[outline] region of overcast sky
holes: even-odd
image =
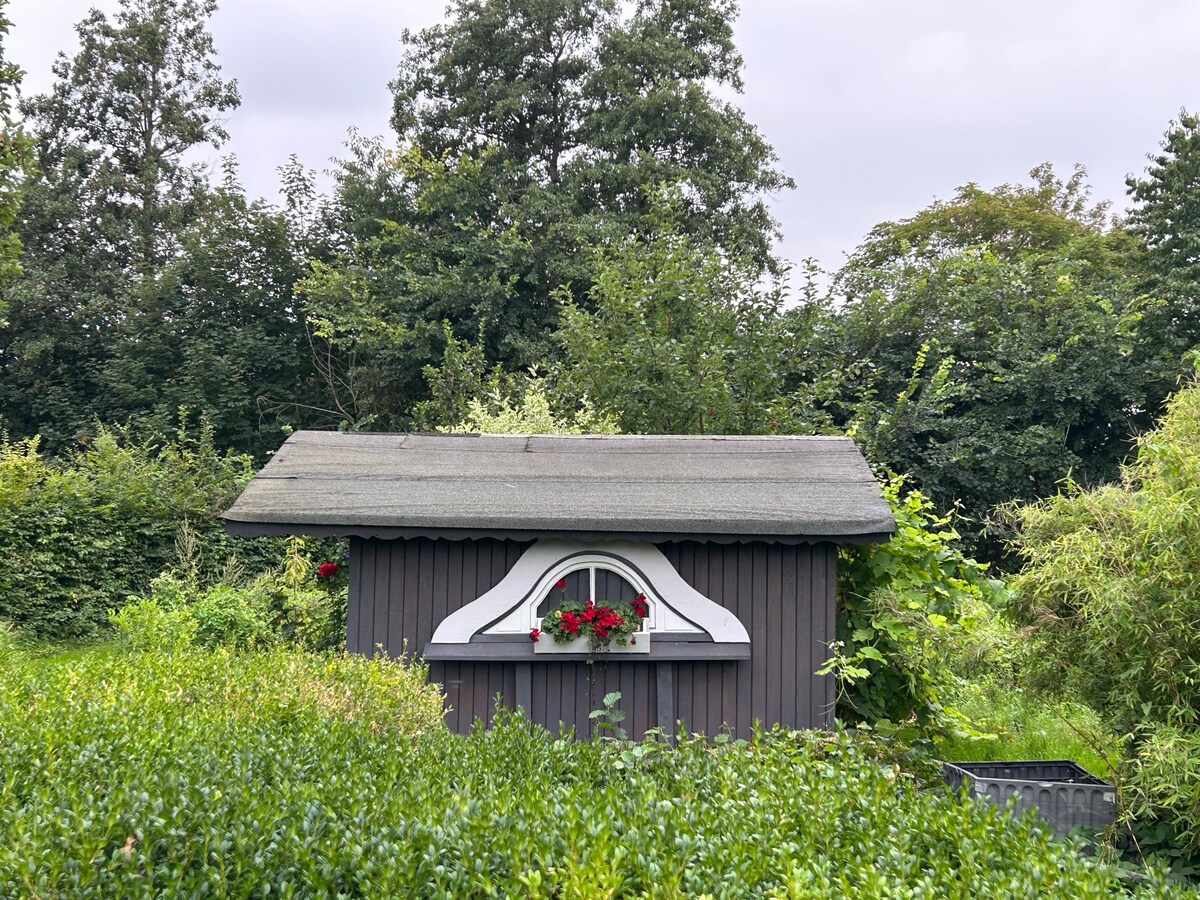
[[[1141,170],[1180,108],[1200,109],[1200,4],[1192,0],[991,0],[965,3],[959,0],[744,0],[736,32],[746,66],[742,107],[777,150],[782,168],[797,181],[797,189],[773,201],[784,235],[782,255],[795,262],[811,255],[832,268],[880,221],[905,217],[970,180],[987,187],[1022,180],[1033,165],[1050,160],[1065,177],[1076,161],[1088,167],[1095,197],[1125,208],[1124,177]],[[277,168],[294,152],[308,168],[326,169],[352,126],[367,134],[386,134],[391,101],[387,87],[400,56],[399,33],[436,23],[444,14],[444,0],[225,0],[211,25],[224,74],[238,80],[243,102],[226,124],[233,138],[224,150],[237,155],[250,193],[275,198]],[[7,56],[26,70],[25,93],[47,90],[54,54],[75,48],[73,25],[94,5],[111,12],[116,0],[10,0]]]

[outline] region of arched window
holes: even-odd
[[[547,573],[539,582],[533,593],[534,598],[540,598],[536,605],[531,604],[530,628],[540,627],[540,619],[565,599],[583,603],[591,601],[599,606],[621,603],[631,604],[640,593],[645,600],[649,614],[644,618],[641,631],[655,631],[657,609],[659,604],[652,591],[636,571],[616,558],[598,557],[572,558]],[[564,588],[556,587],[562,581]]]

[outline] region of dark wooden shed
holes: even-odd
[[[431,664],[431,679],[446,687],[449,727],[465,732],[477,717],[490,723],[496,697],[555,730],[560,722],[587,736],[606,692],[619,691],[630,734],[682,720],[690,731],[748,733],[754,721],[815,728],[829,724],[834,703],[832,679],[816,675],[834,638],[837,544],[887,540],[896,524],[873,476],[851,440],[835,437],[755,437],[404,435],[298,432],[290,437],[224,516],[228,530],[239,535],[300,534],[349,537],[350,573],[347,648],[354,653],[422,654]],[[531,638],[560,582],[579,598],[618,600],[643,594],[649,611],[632,645],[598,652]]]

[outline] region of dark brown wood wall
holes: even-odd
[[[821,727],[832,721],[833,680],[813,674],[827,659],[826,643],[834,638],[836,548],[833,544],[785,545],[754,542],[731,544],[676,542],[658,546],[688,584],[738,615],[751,637],[751,659],[734,661],[656,662],[642,661],[556,662],[431,663],[430,678],[446,687],[449,727],[466,732],[477,717],[490,725],[497,693],[505,706],[514,706],[518,687],[518,666],[529,666],[531,718],[554,729],[561,722],[587,737],[593,724],[588,715],[609,691],[621,691],[627,731],[636,736],[665,720],[683,719],[688,730],[714,734],[726,726],[739,736],[748,735],[753,721],[797,727]],[[419,538],[404,540],[353,539],[347,647],[352,652],[371,653],[380,647],[391,656],[420,653],[443,617],[482,595],[504,577],[529,544],[488,539],[456,541]]]

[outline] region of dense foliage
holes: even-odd
[[[290,538],[283,565],[248,580],[236,565],[221,582],[207,583],[194,566],[183,567],[183,575],[168,570],[154,579],[146,596],[130,596],[122,608],[110,611],[109,618],[124,646],[133,650],[184,649],[192,646],[250,648],[286,643],[310,650],[339,650],[345,647],[347,611],[346,563],[325,562],[315,566],[302,538]]]
[[[1089,208],[1082,170],[1063,184],[1047,166],[1038,168],[1032,185],[1005,185],[988,192],[971,184],[906,220],[878,225],[836,278],[847,304],[835,314],[837,356],[848,363],[841,395],[872,459],[906,475],[943,511],[959,503],[974,543],[991,559],[1000,556],[1001,541],[984,539],[989,514],[1000,503],[1048,496],[1068,473],[1084,485],[1115,479],[1136,433],[1149,427],[1183,367],[1179,355],[1163,354],[1172,330],[1157,313],[1161,302],[1140,294],[1130,235],[1105,227],[1105,208]]]
[[[1200,617],[1200,485],[1200,387],[1190,386],[1173,398],[1161,426],[1140,438],[1137,460],[1124,469],[1124,482],[1089,491],[1076,487],[1056,497],[1015,510],[1021,530],[1019,547],[1027,565],[1014,583],[1026,619],[1037,624],[1039,637],[1052,652],[1042,656],[1050,678],[1077,680],[1089,701],[1127,728],[1148,717],[1194,726],[1200,717],[1200,684],[1193,672],[1200,664],[1200,635],[1193,626]]]
[[[451,4],[446,22],[404,37],[404,53],[393,89],[398,150],[386,153],[380,144],[360,143],[340,173],[332,220],[346,251],[317,268],[303,286],[313,314],[342,362],[327,405],[347,410],[347,420],[392,429],[403,426],[428,391],[420,372],[442,355],[444,319],[460,339],[480,340],[487,361],[517,372],[557,355],[552,336],[561,318],[553,296],[560,290],[585,306],[595,277],[594,249],[634,233],[659,184],[681,185],[680,227],[742,263],[754,275],[781,265],[771,256],[775,229],[764,196],[792,183],[774,168],[774,152],[738,107],[721,96],[741,89],[742,60],[733,43],[734,5],[726,0],[614,2],[610,0],[573,0],[561,3],[465,0]]]
[[[768,430],[769,404],[782,390],[781,372],[773,361],[784,349],[787,336],[781,316],[782,291],[757,288],[753,271],[722,256],[717,247],[683,232],[680,221],[680,197],[675,193],[661,194],[641,222],[638,233],[597,252],[597,273],[586,304],[577,304],[564,294],[562,326],[558,334],[566,355],[559,374],[560,389],[570,396],[587,397],[616,418],[624,432],[656,434],[761,433]]]
[[[947,701],[947,694],[955,685],[955,659],[968,653],[968,645],[977,640],[980,626],[995,615],[1005,593],[1001,583],[988,577],[986,566],[966,557],[954,544],[958,536],[948,515],[940,515],[920,492],[906,489],[902,478],[893,478],[882,487],[897,523],[896,534],[887,542],[842,549],[839,563],[837,643],[827,669],[840,680],[839,716],[900,724],[914,718],[931,729],[954,729],[961,715]]]
[[[36,441],[0,444],[0,554],[6,562],[0,569],[0,618],[15,622],[31,635],[59,639],[91,636],[105,624],[109,608],[122,606],[128,594],[147,590],[153,578],[176,561],[180,527],[186,524],[193,543],[192,556],[216,574],[236,555],[251,572],[269,560],[269,543],[234,540],[214,516],[230,504],[252,474],[248,457],[222,453],[213,448],[211,432],[205,428],[194,439],[182,434],[171,440],[137,442],[118,432],[103,430],[88,446],[65,461],[42,456]]]
[[[207,24],[216,0],[122,0],[113,18],[95,9],[76,27],[80,46],[74,56],[59,55],[52,89],[21,104],[34,141],[37,175],[27,180],[13,227],[24,246],[23,275],[0,286],[9,321],[0,323],[0,425],[17,439],[40,434],[44,447],[56,453],[95,433],[96,420],[161,430],[178,426],[181,405],[210,416],[219,445],[259,454],[276,448],[283,436],[281,426],[302,421],[299,406],[311,401],[309,346],[304,322],[292,299],[292,285],[302,273],[305,247],[282,212],[246,198],[228,161],[223,185],[210,184],[211,164],[194,161],[201,147],[219,148],[227,137],[221,121],[239,102],[236,83],[222,78]]]
[[[159,431],[175,427],[181,405],[210,418],[218,445],[265,458],[290,428],[308,424],[374,429],[463,427],[474,399],[476,422],[516,428],[526,372],[537,367],[550,417],[559,422],[612,421],[628,432],[852,433],[876,466],[905,474],[941,511],[960,505],[959,529],[976,556],[1011,566],[990,513],[998,503],[1046,497],[1068,473],[1088,486],[1115,479],[1135,433],[1149,429],[1197,336],[1194,275],[1195,120],[1182,112],[1143,178],[1133,178],[1127,228],[1090,203],[1083,169],[1062,180],[1045,164],[1025,183],[987,189],[971,184],[911,216],[876,226],[826,288],[811,265],[793,303],[764,198],[788,185],[767,142],[729,97],[741,88],[742,61],[732,37],[736,6],[726,1],[465,0],[450,5],[445,22],[404,36],[393,96],[394,140],[353,137],[327,198],[295,160],[283,167],[284,209],[247,198],[231,160],[216,183],[195,155],[226,140],[221,118],[239,103],[236,83],[222,74],[209,27],[213,0],[121,0],[114,15],[93,11],[78,26],[79,52],[59,58],[51,91],[22,105],[39,172],[22,182],[18,140],[8,170],[23,195],[11,231],[24,245],[24,275],[0,284],[9,324],[0,324],[0,427],[57,454],[95,432],[97,420]]]
[[[1141,812],[1165,817],[1187,840],[1194,855],[1200,850],[1200,806],[1194,762],[1200,753],[1196,729],[1200,716],[1200,561],[1200,386],[1190,385],[1173,398],[1160,427],[1140,438],[1137,460],[1124,469],[1122,483],[1091,490],[1074,487],[1059,496],[1013,511],[1020,528],[1019,547],[1026,565],[1014,583],[1025,620],[1034,626],[1032,635],[1040,652],[1035,656],[1042,680],[1077,685],[1082,696],[1125,732],[1133,733],[1136,758],[1131,779],[1132,794]]]
[[[441,697],[423,684],[424,670],[391,662],[282,653],[243,655],[218,653],[87,654],[67,659],[0,660],[0,852],[0,893],[10,896],[100,895],[208,895],[498,897],[606,896],[829,897],[1127,896],[1118,875],[1025,823],[997,816],[983,804],[940,791],[923,791],[873,743],[844,734],[770,733],[752,743],[682,740],[679,745],[563,742],[516,720],[462,739],[441,727]],[[1134,889],[1135,896],[1169,897],[1179,892],[1151,878]]]

